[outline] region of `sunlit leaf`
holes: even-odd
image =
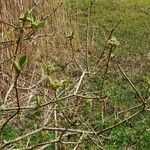
[[[20,73],[21,69],[18,63],[14,62],[13,65],[14,68],[17,73]]]

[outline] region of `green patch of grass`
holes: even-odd
[[[131,129],[127,128],[123,127],[125,128],[117,128],[113,129],[110,135],[112,141],[116,142],[117,143],[123,144],[125,141],[125,143],[130,139],[131,133],[132,135]]]
[[[118,128],[113,129],[110,135],[112,142],[111,140],[111,144],[106,144],[106,149],[112,148],[113,149],[118,149],[123,150],[126,145],[129,144],[129,147],[133,147],[131,148],[136,149],[148,150],[150,143],[150,132],[148,131],[139,130],[141,131],[134,130],[136,129],[133,127],[128,127],[123,126]]]
[[[136,94],[130,87],[126,82],[122,81],[118,81],[110,84],[107,84],[110,86],[107,86],[107,88],[111,96],[111,102],[114,104],[118,104],[116,105],[122,106],[122,105],[124,106],[128,104],[131,104],[129,105],[133,104],[133,103],[135,99]]]
[[[141,150],[146,150],[147,149],[148,150],[150,145],[150,131],[148,131],[144,132],[144,133],[140,140],[140,146]]]
[[[102,0],[91,6],[91,20],[90,25],[96,26],[100,27],[96,30],[95,34],[95,38],[96,48],[100,49],[104,43],[105,36],[104,36],[103,32],[104,30],[107,37],[108,33],[109,32],[106,32],[103,27],[104,26],[110,29],[114,26],[121,20],[122,20],[122,22],[119,26],[114,33],[117,38],[118,38],[120,42],[120,46],[118,50],[117,49],[117,54],[121,56],[121,55],[126,56],[130,53],[144,52],[142,51],[148,52],[148,47],[144,47],[146,43],[149,43],[148,37],[147,37],[150,31],[149,32],[150,14],[150,10],[148,6],[150,5],[150,2],[146,0],[145,1],[140,0],[134,1],[126,0],[128,1],[117,0],[119,1]],[[87,10],[89,9],[90,5],[90,1],[88,0],[84,0],[82,1],[77,1],[79,2],[72,1],[72,5],[76,6],[77,7],[72,10],[76,10],[78,7],[79,12],[79,13],[83,14],[78,18],[80,22],[85,23],[86,23],[87,19]],[[85,27],[80,29],[82,30],[80,31],[84,32]],[[82,35],[86,35],[81,33],[81,37],[82,39]]]
[[[49,141],[53,139],[54,139],[54,134],[48,131],[43,131],[39,132],[35,134],[31,137],[29,145],[30,143],[30,145],[34,145],[44,142]]]
[[[17,127],[13,125],[7,124],[9,125],[6,125],[2,133],[2,134],[4,138],[4,139],[8,141],[9,140],[11,140],[15,138],[19,135],[19,131]]]

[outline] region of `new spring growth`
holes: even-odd
[[[70,32],[67,36],[66,34],[66,38],[68,38],[71,42],[74,38],[74,31],[70,31]]]
[[[79,143],[81,143],[88,138],[88,132],[83,132],[78,142]]]
[[[27,63],[27,57],[28,56],[24,55],[19,58],[18,62],[14,61],[13,66],[16,72],[19,74],[23,68],[24,68]]]
[[[43,65],[47,72],[49,73],[53,73],[58,71],[60,69],[57,67],[55,67],[47,62],[44,62],[43,60]]]
[[[54,90],[58,90],[57,89],[64,86],[64,84],[68,81],[64,80],[61,80],[61,81],[54,79],[53,79],[50,77],[47,78],[49,87],[50,87]]]
[[[37,29],[43,27],[44,26],[44,22],[38,19],[37,15],[32,11],[27,11],[18,18],[23,22],[27,22],[31,23],[31,26]]]
[[[108,45],[115,46],[115,47],[119,45],[119,41],[115,38],[117,37],[112,36],[112,38],[107,41],[107,43]]]

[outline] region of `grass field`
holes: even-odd
[[[0,149],[23,150],[33,149],[48,150],[97,150],[101,149],[106,150],[149,150],[150,144],[150,40],[150,0],[144,0],[62,0],[28,1],[2,0],[0,2],[0,94]]]

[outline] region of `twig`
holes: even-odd
[[[118,115],[119,115],[126,112],[139,108],[143,106],[143,102],[142,104],[137,105],[127,109],[119,112],[118,111]]]
[[[88,7],[88,14],[87,21],[86,34],[86,71],[89,72],[89,31],[90,33],[89,29],[90,31],[89,27],[90,21],[91,9],[91,5],[89,9]]]
[[[66,133],[68,129],[72,127],[70,126],[72,126],[76,123],[76,119],[74,122],[69,125],[66,129],[67,130],[64,130],[61,134],[59,138],[59,140],[60,142],[62,138],[65,133],[65,131]]]
[[[32,135],[42,131],[48,131],[46,130],[50,131],[54,131],[63,132],[63,131],[79,134],[77,133],[81,134],[87,132],[85,133],[91,134],[95,134],[93,132],[89,131],[85,131],[77,129],[67,129],[66,131],[66,128],[58,128],[56,127],[52,128],[44,127],[44,126],[40,128],[30,132],[26,134],[16,138],[16,139],[9,141],[4,144],[0,146],[0,149],[4,149],[6,147],[10,145],[18,142],[19,141]],[[59,140],[58,136],[57,139]]]
[[[143,106],[143,102],[142,104],[135,106],[132,107],[128,109],[118,112],[118,115],[120,115],[124,113],[135,109],[140,108]],[[105,122],[106,122],[111,119],[114,115],[114,114],[110,116],[108,116],[110,117],[106,119]],[[95,127],[94,130],[98,128],[99,126],[99,125]]]
[[[4,105],[5,105],[8,97],[10,93],[14,86],[14,83],[12,83],[9,89],[6,94],[4,101]]]
[[[54,123],[56,128],[58,126],[57,117],[57,112],[58,111],[54,110]],[[56,140],[58,136],[58,132],[59,131],[55,130],[55,138]],[[55,150],[58,150],[58,145],[59,144],[55,143]],[[57,104],[56,103],[55,108],[57,108]]]
[[[137,94],[141,100],[143,104],[144,108],[146,103],[144,99],[138,90],[134,85],[132,82],[127,76],[120,65],[116,62],[118,61],[115,61],[116,64],[122,74],[131,86]]]
[[[14,25],[10,23],[6,22],[2,20],[0,20],[1,23],[5,24],[14,28],[16,29],[18,28]]]
[[[97,135],[101,134],[108,131],[113,129],[114,128],[115,128],[120,125],[131,119],[135,117],[141,113],[145,111],[143,109],[135,113],[127,118],[126,118],[118,123],[105,129],[101,131],[97,132]]]
[[[59,109],[63,112],[62,113],[66,119],[69,123],[72,123],[70,119],[68,117],[63,110],[63,109],[60,104],[59,101],[59,99],[58,99],[56,91],[55,92],[55,96],[57,103],[57,105],[61,108]],[[56,111],[56,110],[55,109],[55,111]]]
[[[11,150],[32,150],[39,147],[44,146],[42,148],[46,147],[44,148],[48,147],[46,146],[52,144],[59,142],[59,138],[52,140],[48,142],[45,142],[35,145],[25,148],[13,149]],[[76,144],[76,142],[66,142],[62,141],[61,143],[68,144]],[[68,133],[68,134],[63,135],[63,138],[68,136],[71,135],[72,135],[72,133]],[[41,149],[40,148],[40,150],[41,150]]]
[[[110,33],[109,33],[107,41],[111,39],[112,36],[116,29],[122,21],[121,19],[110,31]],[[104,54],[105,51],[107,47],[107,45],[105,45],[100,56],[99,57],[97,61],[96,66],[99,64],[100,60]],[[106,28],[106,27],[105,26],[105,28]]]
[[[91,136],[88,136],[88,137],[99,149],[104,150],[104,148],[96,143]]]
[[[27,137],[39,132],[43,130],[43,127],[38,129],[33,131],[21,136],[16,138],[16,139],[9,141],[2,145],[0,147],[1,150],[8,146],[17,142]]]
[[[76,89],[74,93],[74,95],[76,95],[81,85],[81,83],[83,79],[83,77],[84,77],[86,72],[84,70],[83,72],[78,83],[76,87]]]
[[[44,22],[46,20],[54,14],[63,4],[63,2],[61,2],[53,11],[51,14],[46,16],[43,20]]]
[[[76,143],[75,148],[74,146],[73,150],[77,150],[79,146],[79,145],[83,143],[83,135],[81,135],[79,139]],[[83,132],[83,134],[84,134],[84,133]]]
[[[101,88],[100,93],[99,97],[100,95],[100,98],[103,96],[104,86],[106,78],[108,71],[109,65],[111,58],[112,51],[113,49],[113,45],[111,45],[109,52],[108,59],[106,65],[106,70],[105,70],[103,79]],[[101,109],[102,113],[101,114],[102,122],[104,125],[104,120],[105,106],[106,108],[105,103],[106,103],[104,98],[101,105]]]
[[[75,94],[70,94],[70,95],[60,98],[57,100],[49,102],[47,102],[38,106],[33,105],[35,106],[21,107],[20,106],[20,111],[33,109],[37,108],[41,108],[47,106],[51,104],[57,103],[59,100],[59,102],[64,100],[68,98],[75,97],[77,97],[87,99],[100,99],[98,96],[93,97],[95,96],[93,96],[89,97],[91,96],[87,96],[79,94],[73,95]],[[0,111],[13,111],[18,109],[18,107],[14,107],[10,108],[0,108]],[[102,99],[104,98],[100,98]]]
[[[15,92],[16,92],[15,95],[16,93],[17,107],[17,111],[6,120],[0,129],[0,134],[1,134],[4,128],[7,124],[7,123],[13,119],[20,111],[20,105],[18,91],[17,84],[18,78],[20,74],[21,73],[17,73],[14,84]]]

